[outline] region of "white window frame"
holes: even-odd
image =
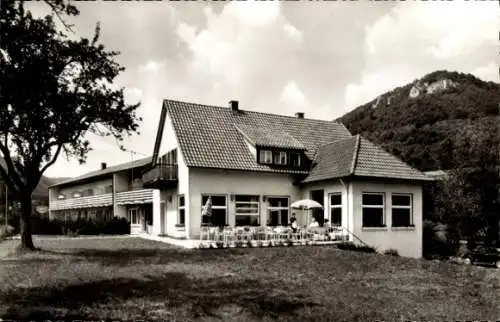
[[[260,163],[267,164],[272,164],[273,162],[273,154],[271,150],[261,149],[259,153],[260,157]]]
[[[285,151],[276,151],[274,155],[274,164],[279,165],[286,165],[287,163],[287,152]]]
[[[140,217],[139,214],[139,209],[136,207],[132,208],[129,208],[128,211],[128,218],[131,225],[140,225],[141,223]],[[135,211],[135,221],[131,220],[133,219],[132,212]]]
[[[342,192],[333,192],[335,193],[330,193],[328,194],[329,214],[329,224],[332,225],[333,225],[332,216],[332,209],[340,209],[341,211],[341,218],[340,227],[342,226],[343,208]],[[331,197],[333,196],[336,195],[340,196],[341,200],[340,204],[334,205],[331,204]],[[337,226],[339,225],[334,225]]]
[[[177,214],[177,225],[175,226],[182,227],[180,226],[184,227],[185,226],[186,216],[186,199],[184,194],[181,194],[177,196],[177,206],[178,210]],[[185,211],[184,212],[184,222],[181,223],[181,210]],[[180,201],[182,197],[184,200],[184,204],[182,207]]]
[[[370,229],[371,228],[386,228],[387,223],[386,222],[386,218],[385,203],[386,205],[385,197],[385,193],[381,192],[362,192],[361,196],[362,212],[361,217],[362,227]],[[364,226],[363,221],[364,217],[364,211],[362,211],[366,208],[371,209],[377,208],[378,209],[382,209],[382,226]],[[363,199],[363,195],[375,195],[382,196],[382,205],[364,205],[362,199]]]
[[[260,195],[246,195],[240,194],[238,195],[234,195],[235,209],[235,224],[236,222],[236,217],[239,216],[253,216],[257,217],[257,222],[259,226],[260,224]],[[257,201],[238,201],[238,197],[246,197],[257,198]],[[255,210],[255,207],[251,207],[251,205],[257,205],[256,212],[247,213],[249,212],[240,212],[238,211],[245,210]],[[243,206],[239,206],[238,204],[243,204]]]
[[[394,193],[392,194],[391,195],[391,213],[392,227],[398,228],[401,227],[412,227],[414,226],[413,217],[413,194],[411,193]],[[409,211],[409,226],[394,226],[394,215],[392,211],[394,209],[408,209]],[[406,206],[397,205],[393,205],[392,202],[392,197],[395,196],[405,196],[410,198],[410,204]]]
[[[229,223],[228,217],[229,213],[228,208],[228,195],[224,194],[208,194],[202,193],[201,196],[202,210],[205,205],[203,202],[203,197],[224,197],[225,199],[225,206],[213,205],[213,202],[212,205],[212,210],[217,209],[225,209],[225,214],[226,212],[225,219],[225,224],[228,225]]]
[[[281,216],[277,217],[279,218],[279,225],[277,226],[284,226],[288,225],[288,221],[290,220],[290,196],[264,196],[265,199],[267,204],[268,204],[267,209],[267,220],[270,220],[269,215],[270,211],[278,211],[287,210],[287,222],[285,223],[280,223],[281,219]],[[287,206],[281,206],[275,207],[269,206],[270,204],[269,199],[287,199]]]

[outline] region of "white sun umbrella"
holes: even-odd
[[[310,199],[303,199],[295,202],[291,204],[291,208],[295,209],[306,210],[307,212],[307,216],[306,225],[308,221],[309,223],[309,214],[310,214],[309,210],[313,209],[322,208],[324,207],[318,202]]]
[[[202,209],[202,219],[203,217],[204,216],[208,216],[206,217],[211,218],[212,212],[212,202],[211,197],[208,197],[208,198],[205,204]]]

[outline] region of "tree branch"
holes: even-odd
[[[69,24],[65,22],[60,13],[58,8],[52,3],[51,4],[50,0],[44,0],[45,3],[51,7],[51,9],[55,14],[59,20],[65,28],[67,30],[73,33],[75,33],[73,29],[72,30],[72,25]]]
[[[51,161],[46,164],[40,171],[40,175],[44,173],[47,169],[49,167],[54,164],[58,157],[62,149],[63,145],[64,144],[60,144],[57,149],[56,152],[53,157]]]
[[[9,181],[11,180],[12,188],[16,187],[18,188],[23,186],[23,182],[19,179],[12,160],[10,156],[9,151],[6,145],[3,144],[3,142],[0,142],[0,152],[2,152],[4,161],[6,165],[7,169],[3,169],[3,168],[0,164],[0,169],[2,169],[2,177]],[[8,173],[12,173],[9,176]]]

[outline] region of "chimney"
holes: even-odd
[[[301,119],[305,118],[304,117],[304,113],[302,112],[299,112],[295,113],[296,118]]]
[[[102,162],[101,165],[101,170],[105,170],[107,168],[107,164],[104,162]]]
[[[235,100],[230,100],[229,103],[229,105],[233,112],[238,112],[239,110],[239,102]]]

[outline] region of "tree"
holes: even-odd
[[[79,12],[76,7],[67,4],[62,0],[45,0],[52,10],[52,14],[41,18],[33,17],[22,2],[7,1],[2,3],[0,14],[0,28],[2,56],[0,60],[0,157],[4,159],[4,165],[0,165],[0,175],[21,204],[21,247],[34,250],[31,234],[30,217],[32,212],[31,196],[42,175],[57,159],[62,152],[68,157],[75,157],[83,164],[91,147],[86,137],[90,133],[115,137],[120,143],[124,136],[137,132],[140,119],[136,112],[139,104],[126,104],[124,97],[124,88],[113,87],[113,81],[124,69],[114,59],[119,53],[115,51],[108,51],[99,41],[100,29],[97,23],[92,40],[86,38],[72,39],[65,33],[70,27],[66,23],[63,32],[55,24],[54,15],[63,22],[62,17],[77,16]]]

